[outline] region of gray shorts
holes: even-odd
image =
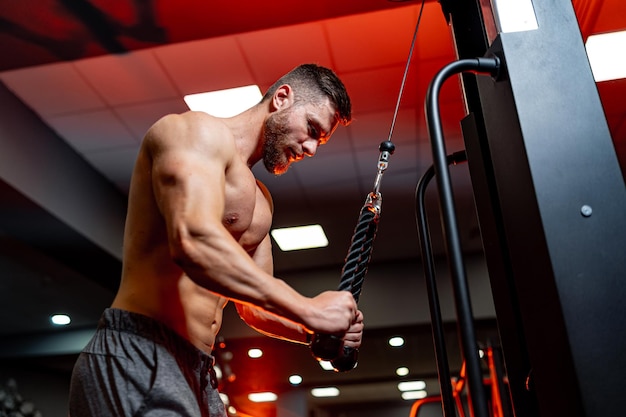
[[[79,356],[74,368],[71,381],[69,405],[71,417],[107,417],[146,416],[225,417],[226,413],[217,389],[217,381],[213,367],[214,358],[196,348],[175,332],[149,317],[117,309],[106,309],[103,314],[95,334]]]

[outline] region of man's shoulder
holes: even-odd
[[[169,141],[175,141],[179,143],[186,142],[206,142],[207,145],[218,141],[223,145],[234,141],[232,133],[223,121],[224,120],[199,111],[188,111],[188,112],[177,114],[171,114],[164,116],[160,119],[151,127],[146,135],[146,140]]]
[[[213,130],[230,133],[226,125],[222,119],[200,111],[187,111],[187,112],[176,114],[170,114],[163,117],[155,123],[155,127],[163,126],[180,129],[185,129],[189,131],[200,130]]]

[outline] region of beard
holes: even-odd
[[[284,151],[288,142],[288,137],[289,129],[286,127],[291,109],[287,109],[283,111],[270,114],[265,122],[263,132],[264,140],[262,152],[263,163],[267,171],[275,175],[281,175],[287,171],[291,163]]]

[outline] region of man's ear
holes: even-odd
[[[294,99],[294,95],[293,90],[288,84],[283,84],[276,90],[272,98],[272,104],[273,110],[279,110],[288,107],[293,104]]]

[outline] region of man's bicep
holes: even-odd
[[[198,128],[196,124],[191,125],[186,119],[176,116],[168,120],[160,121],[146,139],[146,145],[151,161],[151,175],[152,187],[156,203],[166,223],[170,237],[177,235],[180,227],[192,229],[209,226],[215,221],[220,221],[223,214],[225,197],[225,174],[229,155],[224,146],[218,147],[207,135],[207,130]]]
[[[204,221],[206,215],[220,220],[224,207],[225,179],[224,166],[217,160],[203,159],[189,151],[181,150],[175,150],[162,155],[153,161],[152,182],[155,197],[163,216],[188,221]]]
[[[187,197],[189,191],[195,191],[196,187],[205,189],[198,196],[210,194],[203,184],[211,185],[224,192],[225,171],[229,160],[232,156],[232,146],[220,136],[221,129],[209,118],[188,113],[181,115],[172,115],[166,116],[157,122],[148,132],[145,139],[146,148],[152,162],[151,171],[155,193],[183,192]]]

